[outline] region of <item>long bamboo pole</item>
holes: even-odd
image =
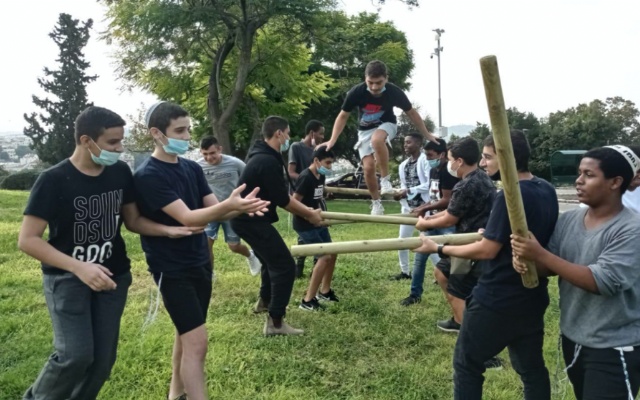
[[[528,236],[528,229],[515,161],[501,83],[496,56],[487,56],[480,59],[480,63],[495,146],[496,148],[509,218],[512,232],[522,236]],[[522,276],[523,285],[528,288],[537,287],[539,283],[535,266],[530,260],[525,260],[528,267],[528,273]]]
[[[295,257],[310,256],[320,254],[342,254],[372,252],[398,250],[409,250],[417,248],[421,245],[421,239],[417,237],[401,238],[357,241],[338,242],[306,245],[295,245],[291,247],[291,254]],[[464,234],[454,234],[433,236],[428,237],[437,243],[457,245],[466,244],[481,240],[482,236],[477,233],[468,233]]]
[[[346,220],[330,219],[326,219],[322,221],[322,226],[329,226],[347,224],[351,224],[359,222],[367,222],[365,221],[356,221]],[[385,216],[392,216],[403,217],[416,218],[411,214],[405,214],[399,213],[401,214],[385,214]]]
[[[328,212],[321,212],[322,219],[344,220],[348,221],[381,223],[405,225],[414,225],[418,222],[418,218],[414,217],[393,216],[379,215],[372,215],[348,213]]]
[[[368,198],[371,196],[369,191],[365,189],[346,188],[340,187],[325,186],[324,189],[325,193],[345,194],[362,196]],[[381,198],[385,200],[392,200],[395,193],[391,193],[382,195],[381,194]]]

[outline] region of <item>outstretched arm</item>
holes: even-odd
[[[325,146],[329,150],[334,147],[345,126],[350,115],[350,113],[343,110],[341,110],[336,119],[334,123],[331,137],[329,141],[321,144],[316,147]]]

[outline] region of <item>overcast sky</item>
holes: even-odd
[[[382,20],[392,20],[398,28],[406,33],[416,61],[409,98],[437,122],[437,60],[429,58],[436,45],[432,28],[446,29],[440,42],[444,49],[441,56],[443,125],[473,124],[477,121],[489,122],[479,65],[480,57],[493,54],[497,56],[506,104],[524,111],[531,111],[540,117],[598,98],[621,96],[640,105],[640,55],[636,47],[640,42],[640,6],[637,1],[609,0],[422,0],[420,8],[408,9],[395,0],[388,0],[380,13]],[[36,81],[45,66],[53,68],[58,49],[47,35],[52,29],[60,12],[67,12],[80,19],[94,18],[95,28],[84,54],[91,63],[89,73],[99,75],[99,79],[88,87],[90,100],[99,105],[110,108],[122,115],[135,114],[141,103],[149,106],[156,98],[146,92],[121,93],[114,72],[113,49],[98,39],[98,33],[106,28],[103,7],[94,0],[20,0],[7,5],[0,29],[0,49],[4,59],[0,76],[0,131],[21,131],[24,125],[22,114],[35,110],[30,95],[40,92]],[[341,0],[343,8],[351,14],[363,11],[377,12],[371,0]],[[331,122],[335,116],[326,116],[326,122]]]

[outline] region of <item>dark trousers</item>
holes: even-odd
[[[107,379],[115,362],[121,317],[125,306],[128,289],[132,280],[130,272],[113,278],[118,287],[112,291],[95,292],[70,272],[58,275],[44,275],[43,282],[45,298],[53,325],[55,351],[46,362],[37,379],[24,395],[24,400],[37,400],[41,399],[54,400],[95,400],[100,390]]]
[[[524,386],[524,398],[528,400],[543,400],[550,399],[550,385],[549,376],[543,359],[544,314],[528,315],[506,315],[492,311],[470,298],[467,303],[461,328],[455,348],[453,364],[454,368],[454,398],[458,400],[481,400],[485,369],[484,362],[500,353],[504,348],[508,348],[511,362],[514,369],[520,376]]]
[[[610,348],[604,349],[597,349],[582,346],[575,362],[567,371],[568,376],[572,384],[575,395],[578,400],[629,400],[629,393],[625,379],[625,372],[619,350]],[[633,398],[637,395],[640,385],[640,347],[636,347],[631,351],[623,352],[631,391]],[[574,360],[576,349],[575,343],[562,335],[562,350],[566,366],[571,365]]]
[[[255,221],[246,221],[232,220],[232,228],[244,241],[248,243],[262,264],[261,276],[262,280],[260,291],[260,297],[269,304],[269,313],[271,317],[278,318],[284,316],[290,299],[294,283],[296,266],[291,253],[277,230],[269,222]]]

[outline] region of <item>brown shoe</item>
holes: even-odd
[[[280,328],[276,328],[273,323],[272,317],[267,316],[267,320],[265,323],[263,331],[264,335],[268,337],[270,336],[283,335],[300,335],[304,334],[304,330],[294,328],[289,325],[283,320],[281,324]]]
[[[268,303],[266,302],[261,298],[259,298],[255,304],[253,308],[253,313],[259,314],[260,313],[268,312]]]

